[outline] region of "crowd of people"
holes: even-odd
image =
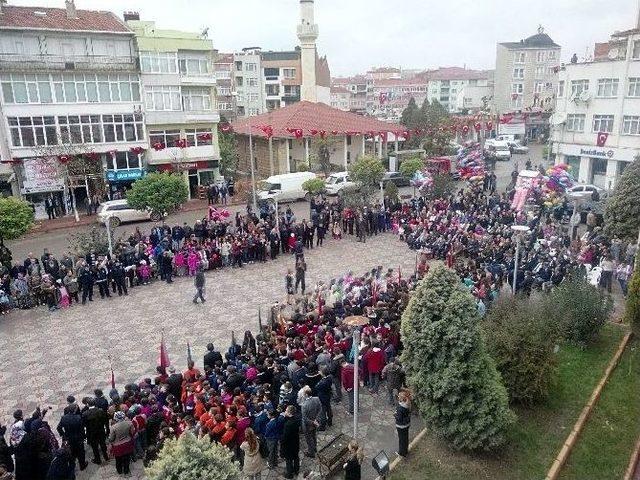
[[[180,372],[173,366],[158,366],[155,375],[110,391],[106,397],[100,388],[77,402],[74,392],[68,396],[63,416],[55,428],[47,422],[47,409],[38,407],[31,415],[15,410],[7,443],[4,436],[7,426],[0,426],[0,476],[13,473],[16,480],[73,480],[76,467],[82,470],[88,466],[84,444],[90,445],[93,463],[100,464],[114,456],[117,473],[125,475],[130,472],[130,462],[142,459],[146,466],[155,460],[165,441],[188,433],[228,447],[248,478],[259,478],[263,469],[274,469],[284,459],[286,479],[300,474],[300,438],[304,438],[304,455],[313,458],[317,454],[317,432],[333,428],[333,410],[340,404],[352,415],[357,400],[354,394],[354,361],[353,328],[344,319],[354,315],[366,316],[369,323],[362,328],[359,349],[359,377],[372,395],[379,395],[382,379],[388,403],[396,409],[395,422],[399,438],[398,454],[407,455],[411,405],[398,355],[400,351],[399,320],[416,277],[403,279],[398,272],[377,267],[361,276],[350,273],[325,283],[320,282],[304,294],[273,305],[268,325],[256,336],[247,330],[241,342],[233,340],[227,351],[218,351],[210,342],[200,369],[188,358],[186,370]],[[356,480],[360,478],[362,450],[355,441],[350,444],[345,464],[345,479]]]
[[[637,247],[633,242],[626,244],[616,238],[607,238],[602,228],[588,222],[587,231],[581,236],[573,235],[561,221],[566,217],[562,209],[547,211],[539,208],[518,212],[511,208],[511,199],[508,193],[493,193],[480,185],[473,185],[446,197],[429,200],[421,197],[404,204],[393,216],[393,228],[409,246],[417,252],[416,262],[418,270],[423,274],[428,268],[428,259],[441,259],[458,272],[462,281],[476,297],[480,311],[484,312],[506,284],[513,289],[515,276],[515,291],[529,295],[536,290],[546,291],[560,284],[567,275],[578,267],[583,268],[584,273],[597,272],[599,280],[594,281],[610,292],[613,277],[619,281],[622,293],[626,296],[626,285],[632,273]],[[527,227],[528,231],[518,240],[518,234],[512,227],[516,225]],[[516,269],[516,254],[518,241],[520,255]]]

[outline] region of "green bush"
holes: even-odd
[[[474,298],[462,285],[456,273],[442,266],[436,266],[418,285],[402,317],[401,330],[404,346],[402,360],[406,370],[408,383],[413,389],[420,411],[429,429],[449,443],[453,448],[461,450],[492,450],[504,444],[506,431],[515,422],[515,416],[509,409],[507,392],[493,361],[486,351],[479,327],[479,316]]]
[[[189,193],[188,188],[182,175],[166,173],[151,173],[133,183],[132,187],[127,193],[127,202],[133,208],[140,210],[149,210],[155,214],[164,217],[164,215],[174,211],[187,201]]]
[[[324,191],[325,188],[325,184],[323,180],[319,178],[313,178],[305,181],[302,185],[302,189],[312,195],[315,195]]]
[[[640,155],[633,162],[626,167],[622,175],[617,182],[612,196],[607,200],[604,217],[605,223],[605,229],[610,236],[616,235],[620,238],[634,241],[637,237],[640,226]]]
[[[566,340],[584,347],[596,339],[612,311],[613,307],[611,297],[598,288],[589,284],[582,276],[573,276],[555,288],[545,300],[548,315],[558,320],[563,335]]]
[[[233,460],[231,452],[225,447],[215,442],[211,442],[207,437],[198,440],[192,433],[187,433],[180,436],[177,440],[171,439],[165,442],[156,460],[145,470],[146,478],[150,480],[241,480],[241,474],[237,464]]]
[[[399,190],[397,186],[394,182],[389,181],[387,182],[386,182],[384,186],[384,190],[385,196],[392,200],[397,200],[399,195]]]
[[[542,401],[547,397],[554,378],[557,366],[557,358],[554,349],[559,337],[559,329],[557,324],[547,313],[546,309],[538,302],[533,301],[526,297],[505,297],[500,299],[492,306],[482,324],[484,336],[489,354],[493,357],[512,402],[529,405]]]
[[[636,337],[640,335],[640,268],[637,268],[632,276],[628,285],[628,289],[625,312],[625,318],[630,325]]]

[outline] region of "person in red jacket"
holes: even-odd
[[[374,343],[373,347],[367,351],[365,355],[366,363],[369,376],[369,384],[370,392],[377,395],[380,382],[380,375],[385,365],[385,360],[384,353],[377,343]]]
[[[354,368],[353,364],[347,362],[344,358],[342,362],[341,377],[341,381],[342,387],[346,391],[349,402],[348,411],[350,414],[354,414]]]

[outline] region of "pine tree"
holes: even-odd
[[[627,300],[626,299],[625,315],[626,319],[629,323],[635,335],[640,335],[640,269],[637,267],[632,276],[628,285]]]
[[[407,106],[403,111],[401,117],[401,124],[408,128],[412,128],[416,127],[417,123],[419,122],[420,110],[417,106],[415,99],[411,97]]]
[[[611,236],[615,235],[622,239],[634,240],[638,238],[640,227],[640,155],[631,164],[627,166],[617,183],[612,196],[607,203],[604,217],[606,230]]]
[[[453,448],[461,450],[492,450],[504,444],[506,431],[515,420],[515,416],[508,408],[508,395],[494,363],[485,350],[479,327],[480,318],[472,295],[463,288],[456,274],[442,265],[433,269],[417,287],[402,317],[401,329],[404,346],[402,359],[406,369],[408,382],[414,390],[419,409],[429,429],[449,443]]]

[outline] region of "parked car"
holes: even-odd
[[[495,157],[496,160],[504,160],[509,161],[511,158],[511,151],[507,141],[502,141],[500,142],[495,142],[487,148],[489,155]]]
[[[408,186],[410,185],[410,179],[404,176],[399,172],[387,172],[382,178],[383,185],[389,182],[395,183],[394,184],[399,187]]]
[[[126,199],[125,199],[104,202],[99,206],[97,214],[97,221],[103,224],[105,224],[108,218],[111,218],[110,226],[115,227],[122,223],[149,220],[158,221],[163,217],[159,214],[146,211],[137,210],[129,206]]]
[[[291,202],[306,198],[306,193],[303,189],[302,186],[305,181],[316,178],[316,174],[312,172],[296,172],[286,174],[276,175],[269,177],[260,183],[257,195],[260,200],[277,197],[278,202]]]
[[[578,198],[583,198],[587,197],[587,192],[591,192],[590,200],[597,201],[608,197],[608,192],[600,187],[590,184],[577,184],[567,190],[566,194],[569,198],[573,199]]]
[[[344,171],[340,172],[332,173],[325,181],[325,187],[327,195],[336,195],[340,196],[344,193],[351,191],[357,191],[357,184],[350,179],[349,172]]]
[[[491,147],[501,143],[504,142],[515,142],[516,140],[514,135],[499,135],[496,137],[485,140],[485,148]]]
[[[523,145],[518,142],[508,142],[510,143],[510,147],[513,154],[528,154],[529,150],[528,146]]]

